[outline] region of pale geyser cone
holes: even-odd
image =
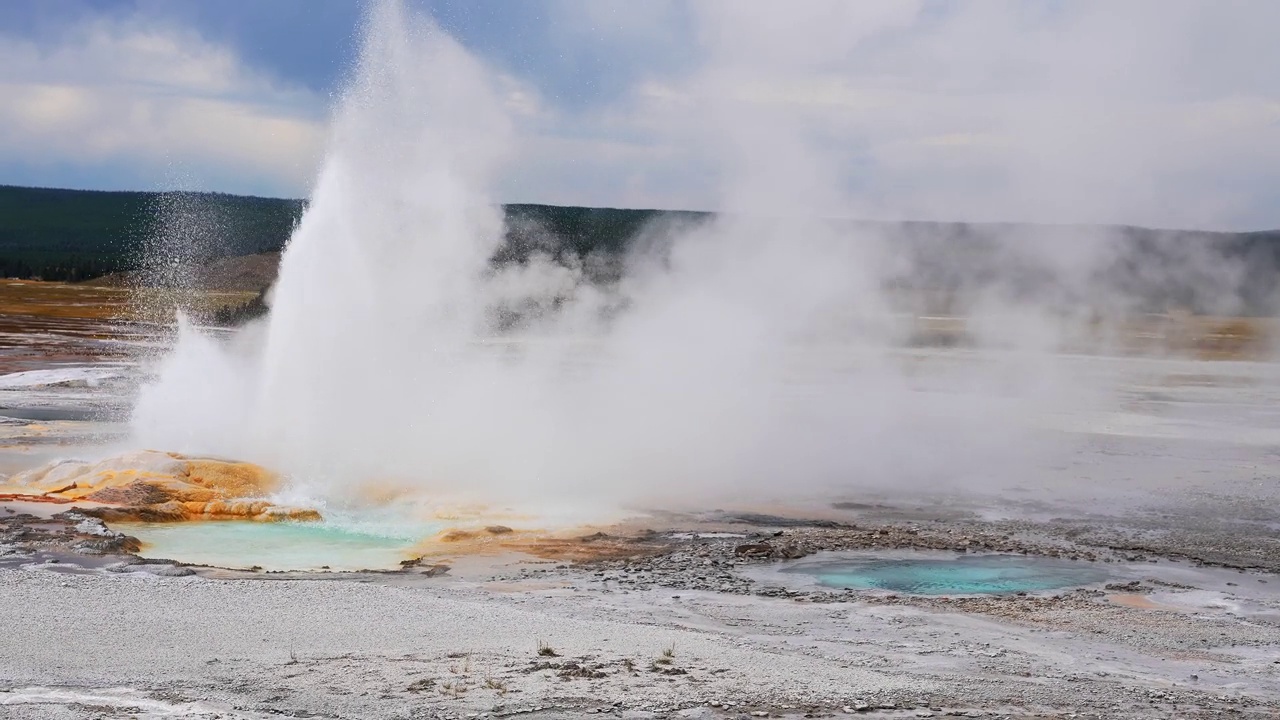
[[[0,484],[0,496],[72,504],[105,520],[173,521],[206,519],[297,520],[320,520],[320,514],[314,509],[276,505],[267,498],[280,488],[281,477],[266,468],[250,463],[153,451],[140,451],[93,462],[74,460],[57,461],[12,476]]]

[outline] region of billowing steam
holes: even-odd
[[[1071,228],[1008,228],[957,241],[945,226],[866,224],[846,220],[845,169],[827,148],[824,127],[783,104],[726,98],[715,90],[766,74],[772,86],[802,80],[859,39],[840,30],[859,18],[843,18],[802,47],[743,53],[738,36],[768,44],[767,30],[738,3],[698,4],[704,64],[682,90],[690,105],[676,109],[716,164],[723,214],[708,222],[661,222],[644,230],[616,274],[535,252],[519,262],[492,264],[503,238],[502,215],[490,193],[516,136],[493,72],[432,23],[390,0],[376,4],[367,22],[359,68],[335,112],[326,158],[305,215],[286,250],[269,318],[222,344],[188,326],[138,401],[133,420],[137,441],[154,448],[224,454],[283,469],[302,495],[346,500],[389,485],[429,496],[532,504],[738,501],[810,493],[853,493],[864,487],[944,486],[1007,481],[1049,456],[1044,419],[1109,402],[1107,381],[1075,372],[1057,351],[1121,343],[1127,317],[1195,304],[1220,313],[1238,312],[1243,263],[1174,243],[1135,262],[1130,240]],[[914,349],[931,315],[962,319],[965,350]],[[1176,285],[1186,292],[1154,296]]]

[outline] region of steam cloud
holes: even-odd
[[[703,224],[656,223],[636,241],[619,277],[602,280],[586,265],[541,254],[496,267],[490,262],[503,237],[502,217],[490,193],[520,140],[497,75],[430,21],[389,0],[371,8],[359,67],[333,118],[329,148],[308,209],[284,254],[269,318],[224,344],[185,324],[155,383],[143,389],[132,418],[137,442],[150,447],[236,456],[285,470],[299,494],[340,502],[367,497],[372,488],[401,488],[420,496],[533,505],[743,501],[871,488],[998,486],[1069,447],[1042,432],[1046,419],[1111,403],[1109,379],[1083,375],[1056,351],[1083,338],[1096,350],[1123,319],[1150,305],[1153,288],[1190,287],[1190,303],[1224,313],[1239,311],[1245,262],[1155,237],[1137,264],[1114,231],[1012,225],[956,245],[926,226],[853,224],[842,155],[831,152],[823,123],[791,106],[722,92],[724,88],[806,86],[828,63],[916,14],[910,3],[812,3],[798,7],[709,2],[692,5],[702,65],[669,94],[681,104],[670,109],[715,165],[721,215]],[[972,348],[948,353],[910,350],[920,314],[964,316]]]

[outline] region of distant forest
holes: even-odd
[[[144,266],[154,250],[163,255],[168,247],[181,248],[182,261],[200,262],[222,257],[281,251],[306,205],[304,200],[265,198],[212,193],[90,191],[0,186],[0,277],[65,281],[77,281]],[[536,205],[509,205],[505,207],[509,232],[498,261],[522,258],[536,248],[559,256],[565,253],[621,252],[639,229],[660,213],[647,210],[624,210]],[[667,213],[674,216],[709,217],[706,213]]]
[[[861,231],[877,232],[903,248],[907,262],[900,277],[888,279],[892,288],[938,295],[962,293],[989,281],[1015,285],[1013,291],[1044,295],[1055,280],[1039,259],[1046,248],[1071,248],[1087,233],[1105,230],[1113,257],[1094,287],[1117,288],[1154,309],[1173,307],[1214,313],[1213,298],[1227,291],[1244,302],[1234,310],[1251,314],[1275,314],[1280,296],[1280,230],[1245,233],[1029,225],[916,222],[893,223],[844,221],[853,242]],[[80,281],[119,271],[143,268],[158,255],[184,264],[281,250],[305,207],[305,201],[189,192],[106,192],[0,186],[0,277]],[[620,273],[620,257],[654,221],[696,223],[712,218],[710,213],[514,204],[505,206],[507,236],[493,258],[495,264],[522,262],[535,252],[585,261],[592,279],[606,282]],[[1064,304],[1090,300],[1077,290],[1049,296]],[[1217,272],[1229,264],[1233,273]]]
[[[202,193],[108,192],[0,186],[0,277],[76,281],[139,267],[147,258],[147,249],[164,236],[164,225],[181,213],[206,219],[200,223],[172,223],[186,232],[201,234],[192,245],[202,248],[209,258],[281,250],[303,208],[303,201]]]

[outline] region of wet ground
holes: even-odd
[[[1268,362],[1075,356],[1062,362],[1083,387],[1113,387],[1119,399],[1028,418],[1038,443],[1033,461],[984,475],[960,467],[948,482],[926,472],[905,483],[862,478],[844,492],[712,510],[651,510],[622,525],[537,537],[494,530],[425,548],[423,557],[376,572],[338,572],[351,562],[299,573],[242,558],[236,571],[201,566],[209,557],[164,558],[133,543],[127,532],[53,503],[0,503],[0,625],[0,718],[197,717],[580,717],[816,717],[854,713],[871,717],[1162,718],[1277,717],[1280,697],[1280,369]],[[21,330],[1,372],[57,371],[0,377],[0,475],[62,456],[111,453],[126,431],[120,418],[139,375],[132,354],[114,351],[121,337],[51,325],[45,338]],[[806,564],[913,559],[969,562],[993,556],[1034,558],[1091,572],[1062,587],[920,594],[827,580],[805,571]],[[983,362],[979,353],[914,350],[920,364]],[[183,540],[193,551],[223,550],[243,528],[225,526],[227,537]],[[807,371],[827,372],[844,362],[836,352],[805,357]],[[282,539],[304,552],[314,533],[290,526]]]

